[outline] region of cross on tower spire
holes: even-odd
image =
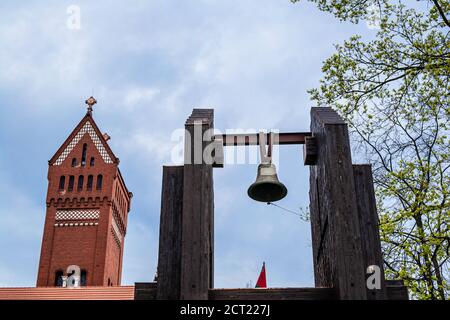
[[[90,115],[93,112],[93,108],[92,108],[97,102],[97,100],[92,96],[88,98],[85,102],[88,106],[87,110]]]

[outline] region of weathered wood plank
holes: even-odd
[[[183,193],[182,238],[181,273],[181,291],[180,298],[187,300],[208,300],[208,290],[213,287],[213,230],[214,226],[213,219],[213,173],[211,164],[206,164],[202,156],[203,151],[211,141],[202,141],[202,137],[205,132],[213,127],[213,110],[207,109],[195,109],[186,123],[185,154]]]
[[[334,300],[337,298],[335,290],[331,288],[269,288],[267,289],[215,289],[209,290],[209,299],[212,300]]]
[[[386,280],[386,289],[387,299],[390,300],[409,300],[409,296],[408,289],[404,284],[402,280]]]
[[[317,160],[317,146],[316,141],[314,137],[305,137],[305,143],[303,147],[304,165],[315,165]]]
[[[151,282],[149,283],[135,283],[135,290],[134,299],[137,300],[156,300],[157,290],[157,283],[155,282]]]
[[[310,167],[310,205],[312,236],[315,282],[316,287],[333,287],[337,289],[339,299],[366,299],[366,293],[365,272],[361,242],[361,238],[356,201],[350,145],[347,124],[330,108],[311,108],[311,131],[317,142],[317,164]]]
[[[158,281],[157,298],[164,300],[176,300],[180,299],[181,278],[181,252],[182,230],[183,191],[183,185],[184,173],[183,166],[163,166],[163,172],[160,225],[159,247],[158,268]]]
[[[374,265],[380,267],[380,289],[367,289],[367,300],[382,300],[386,299],[386,291],[384,277],[384,271],[380,237],[379,232],[379,222],[376,205],[371,166],[367,164],[361,165],[353,165],[353,172],[355,184],[355,190],[362,241],[362,245],[365,268]]]

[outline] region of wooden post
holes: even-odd
[[[181,262],[182,220],[183,198],[183,183],[184,173],[183,166],[163,166],[163,173],[161,207],[160,227],[159,248],[158,269],[157,292],[157,299],[166,300],[180,300],[181,275]]]
[[[316,140],[317,146],[317,157],[316,164],[310,167],[310,207],[315,281],[316,287],[334,287],[339,299],[366,299],[365,269],[361,242],[361,238],[356,201],[350,145],[347,125],[339,115],[330,108],[311,108],[311,131]]]
[[[379,221],[376,206],[376,202],[373,184],[371,166],[367,164],[363,165],[353,165],[353,170],[355,185],[355,190],[358,212],[362,241],[362,245],[364,260],[364,265],[367,270],[367,266],[375,265],[379,267],[381,272],[380,283],[381,285],[379,290],[374,289],[370,290],[367,287],[367,298],[370,300],[382,300],[386,299],[386,289],[385,284],[383,262],[379,230]]]
[[[212,164],[206,164],[202,156],[203,151],[211,141],[202,141],[203,135],[206,131],[213,128],[213,109],[194,109],[192,114],[186,122],[184,178],[183,185],[182,236],[181,261],[181,299],[188,300],[208,300],[208,290],[213,287],[213,233],[214,229],[213,218],[213,185]]]

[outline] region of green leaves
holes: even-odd
[[[315,3],[321,11],[329,12],[342,21],[350,21],[354,23],[358,23],[362,19],[367,18],[367,16],[371,14],[370,10],[372,7],[379,8],[382,10],[389,5],[388,0],[375,0],[371,1],[363,0],[307,0],[314,3]],[[301,1],[299,0],[291,0],[292,4]]]

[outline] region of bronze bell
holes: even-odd
[[[264,202],[274,202],[283,199],[287,194],[287,189],[284,184],[279,181],[277,176],[276,169],[275,165],[268,163],[263,163],[258,166],[258,172],[256,180],[253,184],[249,187],[248,192],[249,197],[257,201]]]
[[[249,197],[257,201],[264,202],[274,202],[283,199],[287,194],[287,189],[284,184],[279,181],[277,175],[275,164],[272,164],[272,147],[274,138],[272,133],[270,134],[269,147],[267,155],[265,149],[265,134],[261,133],[259,135],[259,141],[262,163],[258,167],[258,172],[256,180],[249,188],[247,194],[248,192]]]

